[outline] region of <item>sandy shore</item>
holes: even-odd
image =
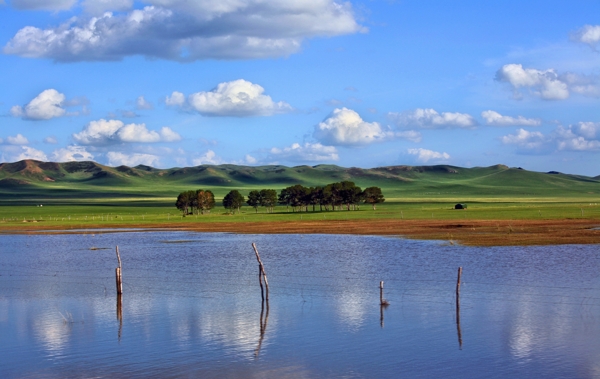
[[[104,229],[124,229],[141,228],[147,230],[161,229],[166,230],[179,230],[203,232],[226,232],[256,234],[281,234],[286,233],[309,234],[343,234],[400,236],[407,238],[437,240],[472,246],[502,246],[576,244],[600,244],[600,220],[582,219],[564,219],[562,220],[473,220],[465,221],[401,220],[312,221],[298,222],[216,222],[212,223],[202,222],[192,224],[188,223],[151,224],[103,225]],[[36,224],[25,224],[23,225],[1,225],[1,231],[9,233],[28,233],[40,234],[47,233],[47,229],[52,229],[54,234],[58,228]],[[82,233],[64,228],[59,233]]]

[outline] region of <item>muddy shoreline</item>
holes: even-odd
[[[22,234],[73,233],[81,234],[88,233],[171,230],[205,232],[224,232],[250,234],[341,234],[396,236],[407,238],[445,241],[451,244],[459,244],[471,246],[511,246],[534,245],[585,244],[600,244],[600,220],[584,219],[563,219],[561,220],[470,220],[466,222],[457,220],[442,221],[426,220],[350,220],[263,222],[219,222],[209,223],[205,222],[193,223],[144,223],[123,225],[115,224],[108,224],[101,227],[88,230],[74,227],[61,227],[40,224],[8,225],[0,226],[0,233]]]

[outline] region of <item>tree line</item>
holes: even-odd
[[[267,212],[272,213],[276,204],[285,205],[287,210],[291,207],[293,212],[301,211],[308,212],[310,208],[314,211],[319,207],[319,211],[350,210],[358,210],[360,203],[370,204],[375,211],[376,205],[385,201],[384,195],[379,187],[369,187],[363,190],[350,181],[343,181],[329,184],[325,186],[307,187],[298,184],[282,189],[279,194],[273,189],[252,190],[248,194],[247,199],[237,190],[230,191],[223,199],[223,206],[231,212],[239,212],[244,203],[258,211],[258,207],[265,207]],[[194,191],[186,191],[179,194],[175,206],[185,214],[203,214],[210,211],[215,205],[214,194],[209,190],[201,190]]]

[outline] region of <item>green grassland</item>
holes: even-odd
[[[409,219],[467,220],[600,218],[600,177],[589,177],[556,173],[541,173],[499,165],[488,167],[464,168],[445,165],[431,166],[394,166],[369,169],[347,168],[329,165],[287,167],[283,166],[246,167],[233,165],[201,166],[184,168],[158,169],[146,166],[126,167],[108,167],[92,162],[51,163],[28,160],[0,165],[0,226],[34,221],[42,225],[56,225],[72,227],[88,227],[119,224],[124,226],[131,225],[177,222],[208,222],[235,221],[239,222],[293,220],[298,221],[384,218]],[[224,195],[232,189],[238,189],[244,196],[252,189],[272,188],[278,190],[294,184],[316,186],[344,180],[353,181],[362,188],[380,186],[387,200],[373,211],[369,205],[362,205],[358,211],[314,212],[292,212],[284,206],[278,206],[272,215],[259,208],[258,215],[251,207],[243,207],[241,214],[229,215],[220,203]],[[183,217],[174,205],[177,196],[182,190],[212,189],[218,204],[209,215]],[[463,211],[451,209],[455,203],[468,203],[468,209]]]

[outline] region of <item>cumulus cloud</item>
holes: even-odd
[[[211,91],[194,93],[188,97],[188,106],[203,115],[208,116],[231,116],[236,117],[259,116],[267,116],[275,114],[290,112],[294,109],[288,104],[282,101],[278,102],[274,102],[270,96],[264,94],[264,88],[261,86],[242,79],[221,83]],[[166,100],[167,105],[182,105],[181,93],[175,92],[170,96]]]
[[[510,134],[502,137],[501,140],[504,144],[512,144],[516,145],[523,150],[527,150],[531,151],[540,150],[548,143],[548,139],[539,131],[531,132],[521,128],[517,130],[516,134]]]
[[[45,10],[54,11],[67,10],[76,4],[77,0],[11,0],[10,5],[16,9],[25,10]]]
[[[75,145],[71,145],[64,148],[58,149],[54,151],[51,155],[51,160],[54,162],[60,162],[83,161],[90,161],[94,159],[94,155],[87,151],[85,147]]]
[[[147,101],[144,97],[145,96],[139,96],[136,100],[136,109],[141,110],[150,110],[154,108],[153,104]]]
[[[584,75],[568,72],[559,74],[554,69],[543,70],[539,70],[531,68],[524,68],[519,64],[507,64],[497,71],[496,76],[496,80],[510,84],[513,89],[513,96],[518,99],[522,98],[523,94],[522,89],[527,89],[530,94],[546,100],[563,100],[569,97],[571,92],[590,97],[600,97],[600,76],[596,75]]]
[[[558,150],[585,151],[595,151],[600,150],[600,123],[586,122],[581,122],[575,125],[571,125],[566,128],[561,126],[557,128],[556,134],[557,146]]]
[[[560,126],[549,135],[545,135],[540,132],[532,132],[522,129],[517,130],[516,134],[510,134],[501,138],[501,141],[505,144],[512,144],[517,146],[519,152],[529,153],[533,152],[540,153],[550,153],[556,151],[596,151],[600,150],[600,123],[588,122],[581,122],[567,127]]]
[[[171,106],[182,106],[184,105],[186,101],[185,96],[182,92],[175,91],[170,95],[172,96],[167,96],[165,100],[166,105]]]
[[[123,165],[133,167],[141,164],[144,165],[155,167],[159,165],[159,157],[155,155],[147,154],[135,153],[131,154],[127,154],[120,152],[115,152],[111,151],[106,154],[108,161],[108,166],[119,166]]]
[[[195,166],[206,164],[211,165],[215,165],[223,163],[222,159],[216,155],[216,153],[212,150],[208,150],[207,152],[200,156],[193,159],[192,161]]]
[[[296,1],[233,0],[228,1],[150,0],[143,0],[148,6],[117,15],[110,12],[91,18],[74,17],[58,27],[43,29],[32,26],[23,27],[4,47],[4,53],[33,58],[46,58],[61,62],[76,61],[119,60],[127,56],[141,56],[181,61],[191,61],[205,59],[254,59],[287,56],[300,50],[304,39],[319,36],[334,36],[366,31],[356,20],[351,3],[332,0]],[[85,0],[84,7],[92,13],[99,14],[103,9],[125,10],[131,1],[107,0]],[[41,9],[50,7],[55,10],[71,7],[74,0],[13,0],[20,5],[32,9]]]
[[[13,160],[15,161],[19,161],[27,159],[31,159],[41,161],[48,161],[48,159],[44,152],[41,151],[36,149],[29,146],[21,146],[21,152],[14,157]]]
[[[522,95],[519,91],[520,88],[529,88],[533,94],[547,100],[561,100],[569,97],[569,91],[568,86],[553,69],[544,70],[540,70],[529,68],[525,68],[520,64],[506,64],[496,72],[496,80],[508,83],[513,87],[515,97],[518,98]]]
[[[29,143],[28,139],[22,135],[20,134],[15,135],[17,136],[10,136],[6,138],[6,142],[9,144],[14,145],[25,145]]]
[[[597,45],[600,43],[600,25],[586,25],[575,32],[571,34],[571,40],[589,45],[592,49],[596,50]]]
[[[442,153],[426,149],[420,148],[413,149],[408,149],[408,154],[415,155],[420,162],[425,163],[429,162],[430,160],[439,161],[446,161],[450,159],[450,155],[445,152]]]
[[[541,124],[541,120],[537,119],[527,118],[520,116],[515,117],[507,116],[502,115],[495,111],[489,110],[481,112],[481,116],[486,120],[487,125],[502,126],[514,126],[518,125],[527,126],[538,126]]]
[[[393,121],[398,127],[417,127],[425,129],[459,128],[465,128],[469,129],[475,127],[477,124],[476,120],[470,115],[465,113],[445,112],[439,113],[433,109],[424,109],[418,108],[414,110],[398,113],[390,112],[388,115],[389,119]]]
[[[319,143],[306,143],[303,145],[295,143],[290,146],[282,148],[272,148],[269,153],[269,160],[282,160],[294,162],[305,162],[309,161],[314,162],[331,161],[335,161],[339,160],[337,149],[333,146],[325,146]]]
[[[103,119],[91,122],[79,133],[73,134],[73,139],[78,143],[85,145],[107,145],[117,143],[136,143],[172,142],[181,140],[181,136],[168,127],[162,127],[158,132],[154,131],[148,130],[145,124],[125,124],[119,120],[106,120]]]
[[[344,108],[335,109],[326,119],[315,126],[313,136],[320,141],[326,144],[333,145],[364,145],[376,142],[384,141],[393,137],[394,133],[388,130],[384,130],[380,124],[376,122],[369,123],[363,120],[358,113],[353,110],[344,107]]]
[[[65,95],[53,89],[47,89],[42,92],[23,107],[17,105],[12,107],[10,111],[11,115],[25,119],[32,120],[46,120],[63,116],[67,113],[63,107],[65,100]]]

